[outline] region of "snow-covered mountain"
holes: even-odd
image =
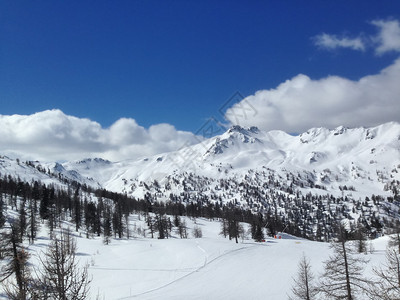
[[[291,135],[281,131],[262,131],[255,127],[245,128],[234,126],[221,135],[206,140],[194,146],[184,147],[177,151],[147,157],[137,160],[112,162],[98,158],[59,163],[22,162],[18,160],[5,157],[0,158],[0,174],[18,177],[24,181],[39,180],[46,183],[64,184],[74,181],[97,188],[102,188],[141,199],[145,198],[150,201],[172,201],[186,203],[217,203],[221,205],[235,205],[257,212],[276,211],[284,221],[294,219],[300,213],[302,222],[318,215],[317,220],[307,225],[314,234],[318,226],[324,226],[332,218],[346,218],[350,220],[358,220],[362,215],[366,222],[374,222],[383,216],[395,218],[398,212],[400,184],[400,123],[391,122],[373,128],[351,128],[339,127],[332,130],[324,128],[313,128],[299,135]],[[308,207],[308,209],[298,211],[300,207]]]
[[[75,229],[82,264],[90,262],[89,273],[92,277],[92,298],[128,299],[134,297],[146,299],[173,298],[253,298],[283,299],[290,291],[288,285],[302,253],[306,253],[318,273],[322,271],[324,261],[332,251],[327,244],[293,238],[293,235],[321,241],[330,241],[338,235],[338,223],[347,227],[350,239],[378,238],[369,244],[369,250],[377,249],[376,253],[365,254],[373,263],[366,268],[367,274],[372,274],[372,268],[381,262],[388,237],[379,237],[400,229],[400,123],[388,123],[372,128],[314,128],[297,136],[280,131],[265,132],[254,127],[246,128],[234,126],[221,135],[180,150],[128,161],[113,162],[98,158],[67,162],[24,161],[0,155],[0,222],[5,232],[13,222],[25,223],[34,219],[35,203],[37,207],[36,217],[41,225],[36,237],[40,241],[26,246],[37,267],[51,231],[58,231],[61,225]],[[242,243],[230,242],[231,226],[243,220],[241,233]],[[260,243],[248,241],[257,227],[269,235]],[[248,284],[245,279],[255,274],[261,278],[270,278],[267,285],[262,281]],[[191,238],[182,238],[175,217],[190,232]],[[194,239],[196,228],[201,228],[205,238]],[[230,291],[221,287],[229,287],[233,281],[242,288]],[[228,224],[229,239],[223,237],[224,224]],[[163,240],[160,233],[166,230],[171,239]],[[136,201],[118,193],[124,193],[143,201]],[[118,237],[107,245],[112,233]],[[6,296],[0,285],[0,300]],[[176,205],[163,205],[161,202],[176,202]]]
[[[245,128],[234,126],[221,135],[212,138],[193,146],[181,148],[177,151],[130,161],[112,162],[98,158],[70,162],[58,163],[22,162],[4,156],[0,161],[0,172],[28,180],[52,181],[64,178],[96,187],[101,187],[117,192],[122,192],[139,197],[149,189],[142,188],[144,183],[149,187],[156,181],[160,186],[171,185],[173,179],[175,192],[184,191],[180,181],[189,174],[213,181],[233,178],[239,181],[246,181],[251,174],[267,174],[284,184],[290,181],[298,188],[310,188],[324,189],[323,193],[342,194],[342,186],[350,187],[361,196],[379,195],[394,196],[392,189],[400,179],[400,124],[393,122],[370,128],[356,128],[352,129],[341,127],[331,130],[324,128],[313,128],[304,133],[296,136],[280,131],[264,132],[255,127]]]
[[[257,173],[267,173],[283,183],[293,177],[304,179],[296,181],[295,185],[300,188],[318,186],[335,195],[340,195],[344,186],[351,187],[361,196],[380,195],[391,196],[390,186],[400,179],[400,123],[388,123],[372,128],[358,128],[352,129],[341,127],[331,130],[324,128],[313,128],[302,134],[294,136],[281,131],[264,132],[255,127],[245,128],[234,126],[224,133],[196,145],[183,148],[175,152],[166,153],[133,161],[111,162],[100,159],[89,159],[81,161],[63,163],[62,167],[69,172],[76,172],[84,178],[91,178],[102,187],[118,192],[125,192],[134,196],[140,196],[144,190],[140,188],[145,182],[149,187],[156,180],[162,187],[173,179],[180,181],[187,173],[214,180],[234,178],[240,181],[246,181],[245,177]],[[176,191],[182,190],[182,186],[175,184]]]

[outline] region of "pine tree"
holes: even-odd
[[[153,240],[154,236],[154,223],[152,217],[149,215],[147,215],[147,225],[150,231],[151,237]]]
[[[263,229],[260,224],[252,224],[252,231],[253,235],[252,238],[257,242],[262,242],[264,240],[264,236]],[[254,234],[253,231],[253,229],[254,230]],[[254,226],[254,229],[253,228]]]
[[[120,210],[116,207],[113,213],[112,217],[112,221],[114,232],[114,234],[115,238],[118,234],[118,238],[122,238],[124,229],[122,219],[122,214]]]
[[[179,227],[180,223],[180,219],[178,215],[176,215],[178,214],[174,215],[174,225],[175,227]]]
[[[25,207],[25,201],[21,201],[20,204],[18,224],[19,231],[20,237],[20,241],[22,242],[24,236],[28,225],[27,226],[27,221]]]
[[[229,228],[228,225],[228,221],[224,218],[222,218],[221,221],[221,229],[220,234],[224,236],[226,238],[228,235]]]
[[[39,209],[40,217],[43,219],[47,219],[48,217],[49,196],[49,192],[45,185],[43,185],[42,190],[42,197],[40,203]]]
[[[32,244],[34,241],[36,237],[39,224],[38,223],[35,211],[35,205],[36,201],[31,199],[30,201],[29,199],[28,212],[28,223],[27,227],[29,242]]]
[[[104,219],[103,230],[103,243],[107,245],[111,242],[112,231],[111,224],[111,217],[108,215],[106,215]]]
[[[358,222],[355,234],[357,250],[358,253],[366,253],[367,251],[366,235],[365,230],[365,229],[360,222],[359,224]]]
[[[127,239],[130,239],[131,234],[130,232],[130,228],[129,215],[128,213],[124,215],[125,221],[125,230]]]
[[[74,209],[74,221],[76,229],[76,231],[79,231],[79,229],[81,226],[82,219],[81,214],[81,206],[79,194],[79,189],[78,187],[75,191],[73,199]]]
[[[3,200],[3,195],[0,191],[0,227],[1,229],[4,225],[6,220],[5,211],[5,204]]]
[[[96,217],[97,211],[96,205],[92,202],[87,203],[87,201],[85,201],[84,210],[85,228],[86,226],[87,235],[89,235],[89,233],[94,233],[96,230],[96,223],[97,215]]]
[[[168,221],[166,218],[166,216],[162,216],[161,214],[157,214],[156,217],[156,227],[158,231],[159,235],[159,237],[157,238],[161,239],[168,238],[169,233],[168,231],[169,227],[168,225]]]

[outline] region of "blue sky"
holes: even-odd
[[[400,2],[394,1],[149,1],[1,1],[0,92],[1,114],[29,114],[47,109],[57,108],[71,115],[90,118],[108,127],[120,117],[131,117],[144,126],[165,122],[183,130],[195,131],[207,117],[218,114],[218,110],[231,95],[238,91],[245,96],[252,94],[258,90],[274,88],[280,83],[300,73],[316,79],[329,75],[337,75],[352,79],[375,73],[394,61],[394,54],[377,57],[371,52],[358,53],[351,50],[337,51],[323,51],[314,45],[312,38],[322,32],[353,35],[377,31],[368,22],[375,19],[400,18]]]
[[[154,124],[166,123],[181,131],[196,132],[210,116],[224,119],[219,110],[234,93],[241,92],[259,112],[253,122],[262,128],[264,119],[272,120],[272,112],[265,110],[267,106],[276,106],[274,126],[265,123],[265,129],[280,129],[297,133],[311,126],[366,125],[395,120],[390,116],[370,120],[360,113],[359,121],[347,124],[348,116],[338,112],[338,118],[327,111],[335,111],[333,98],[316,112],[320,115],[329,114],[331,122],[320,120],[305,122],[301,120],[310,119],[312,103],[304,104],[304,114],[295,122],[280,120],[292,118],[290,111],[301,107],[301,97],[309,99],[309,93],[304,92],[296,105],[287,100],[285,107],[278,107],[283,101],[273,91],[290,90],[297,85],[321,88],[321,94],[313,94],[311,98],[317,101],[336,84],[335,91],[342,86],[360,85],[358,97],[369,93],[364,81],[391,66],[389,82],[396,75],[400,48],[397,43],[397,29],[400,18],[400,1],[169,1],[0,1],[0,116],[27,115],[57,108],[67,116],[89,119],[100,124],[102,129],[108,129],[124,117],[147,130]],[[334,80],[324,83],[329,76],[336,76],[343,81]],[[390,33],[388,39],[383,40],[385,31]],[[394,21],[391,32],[388,25],[390,21]],[[385,81],[380,77],[375,80],[379,83]],[[342,98],[343,103],[352,101]],[[249,125],[252,119],[243,124]],[[227,122],[233,121],[226,116]],[[337,95],[347,94],[343,91]]]

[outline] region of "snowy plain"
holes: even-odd
[[[103,239],[99,237],[86,238],[84,233],[74,233],[77,239],[77,255],[81,265],[88,264],[92,281],[90,285],[90,299],[116,300],[121,299],[277,299],[288,299],[294,278],[298,270],[298,264],[303,254],[309,259],[316,278],[323,270],[323,261],[329,257],[331,250],[328,243],[315,242],[297,238],[282,233],[282,239],[266,238],[265,242],[257,243],[249,239],[241,239],[238,244],[220,235],[220,222],[200,218],[193,220],[185,218],[190,232],[194,225],[199,226],[203,234],[202,238],[195,238],[190,234],[188,239],[180,239],[176,233],[168,239],[159,239],[135,235],[130,238],[114,239],[107,245],[103,244]],[[387,236],[372,241],[373,253],[365,255],[370,261],[366,269],[367,275],[372,273],[372,266],[377,266],[384,261]],[[35,244],[29,246],[33,264],[46,248],[48,241],[47,226],[42,226],[42,230]],[[140,227],[146,227],[142,216],[131,215],[131,223],[132,231]]]

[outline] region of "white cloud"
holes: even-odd
[[[257,126],[265,130],[280,129],[289,132],[302,132],[312,127],[321,126],[332,128],[341,125],[353,127],[358,126],[372,126],[390,121],[400,121],[400,58],[391,65],[377,74],[363,77],[358,82],[335,76],[314,80],[305,75],[300,74],[284,82],[274,89],[258,91],[227,110],[225,118],[233,124],[245,126]],[[156,124],[147,129],[137,124],[134,119],[122,118],[118,120],[108,128],[104,128],[98,123],[91,120],[65,115],[61,110],[48,110],[30,115],[0,115],[0,154],[13,153],[27,159],[54,160],[62,160],[81,159],[85,157],[100,157],[112,160],[132,159],[175,150],[185,145],[196,144],[200,140],[193,133],[179,131],[169,124]],[[338,37],[333,35],[321,34],[315,38],[315,43],[321,47],[332,49],[340,47],[363,51],[368,47],[374,47],[376,54],[380,55],[390,51],[400,51],[400,22],[395,20],[376,20],[370,23],[378,28],[378,34],[367,37],[361,34],[358,38]]]
[[[349,48],[355,50],[364,51],[368,48],[373,48],[377,55],[381,55],[391,51],[400,52],[400,22],[397,20],[387,20],[378,19],[369,23],[377,27],[378,31],[375,35],[365,35],[364,33],[355,38],[343,37],[338,37],[335,35],[323,33],[314,37],[313,38],[315,45],[323,49],[332,50],[339,48]]]
[[[321,126],[331,128],[341,125],[352,127],[363,126],[372,126],[391,121],[400,121],[400,86],[399,82],[400,74],[400,59],[397,59],[394,63],[376,75],[366,76],[357,81],[335,76],[331,76],[317,80],[312,80],[308,76],[300,74],[284,82],[274,89],[258,91],[254,95],[247,97],[229,109],[224,117],[233,124],[238,124],[244,126],[254,126],[267,130],[278,129],[290,132],[302,132],[312,127],[317,127]],[[244,117],[240,119],[229,117],[240,115],[240,110],[250,104],[258,113],[250,118]]]
[[[379,28],[379,33],[373,39],[377,46],[375,50],[377,54],[381,55],[387,52],[393,51],[400,52],[400,25],[399,21],[395,20],[386,21],[382,20],[376,20],[371,22],[371,23]]]
[[[338,48],[349,48],[355,50],[359,50],[364,51],[366,47],[364,42],[362,38],[361,37],[353,38],[344,37],[338,38],[337,36],[324,33],[319,35],[314,38],[315,43],[318,47],[326,49],[331,50]]]
[[[0,154],[12,153],[26,159],[55,160],[66,160],[81,159],[87,157],[100,157],[112,160],[132,159],[175,150],[185,145],[197,143],[199,138],[189,132],[178,131],[172,125],[166,124],[153,125],[148,129],[138,125],[135,120],[126,118],[118,119],[110,128],[104,128],[98,123],[91,120],[67,115],[59,110],[49,110],[29,115],[0,115]]]

